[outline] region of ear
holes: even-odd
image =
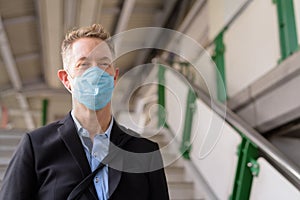
[[[71,87],[70,82],[68,76],[68,74],[65,70],[61,69],[62,70],[58,70],[57,75],[58,77],[66,88],[70,91],[71,91]]]
[[[119,68],[116,68],[114,78],[114,84],[115,86],[119,75]]]

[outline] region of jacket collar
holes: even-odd
[[[73,120],[70,113],[63,119],[59,123],[62,125],[58,129],[58,131],[67,148],[76,162],[81,171],[82,177],[83,178],[87,176],[91,173],[91,170],[83,148],[82,144],[78,135],[76,131],[77,131]],[[120,181],[122,174],[123,160],[123,156],[117,156],[112,162],[111,167],[109,166],[108,174],[109,178],[109,198],[116,189]],[[125,128],[119,125],[115,120],[111,131],[110,140],[113,145],[110,145],[109,151],[113,150],[112,146],[116,146],[123,145],[132,137],[125,133]],[[95,198],[97,195],[94,187],[90,187],[90,191]]]
[[[81,142],[79,137],[73,120],[70,113],[63,119],[58,123],[62,124],[58,129],[58,131],[62,139],[73,158],[76,162],[77,166],[81,169],[82,179],[87,176],[91,173],[91,170],[87,159]],[[94,197],[94,199],[97,199],[97,194],[94,186],[90,187],[89,188],[90,196]]]
[[[70,114],[70,112],[64,119],[60,121],[61,122],[59,123],[63,125],[59,127],[58,132],[60,133],[61,137],[65,144],[67,148],[76,162],[78,166],[81,170],[82,176],[84,177],[91,173],[90,167],[88,163],[88,161],[84,152],[84,149],[82,145],[79,137],[73,120]]]
[[[123,160],[124,158],[121,153],[118,153],[109,165],[109,196],[110,198],[116,189],[120,181],[122,175],[123,167]],[[123,127],[118,124],[115,119],[112,129],[110,139],[111,142],[109,150],[111,152],[117,150],[117,151],[123,148],[124,145],[131,137],[123,131]]]

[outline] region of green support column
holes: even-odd
[[[215,47],[215,52],[212,58],[216,65],[219,73],[219,76],[217,73],[217,96],[219,101],[221,102],[225,102],[227,98],[226,89],[226,84],[225,67],[224,54],[225,50],[225,46],[223,42],[223,35],[224,31],[222,31],[216,38],[214,41]]]
[[[277,7],[278,22],[279,28],[280,41],[281,53],[281,60],[283,60],[293,53],[294,52],[298,50],[298,43],[296,26],[295,17],[294,11],[293,0],[273,0],[274,3],[276,3]]]
[[[259,166],[256,160],[257,160],[258,156],[258,151],[257,147],[253,144],[246,138],[242,136],[243,138],[241,143],[238,149],[238,157],[239,155],[238,161],[235,178],[233,189],[230,199],[233,200],[245,200],[249,199],[252,185],[253,179],[254,176],[258,176],[259,170]]]
[[[166,127],[167,127],[166,122],[165,104],[165,68],[161,65],[159,65],[158,76],[158,102],[159,106],[158,111],[158,126],[159,128],[163,126]]]
[[[180,150],[182,154],[185,159],[190,159],[190,158],[189,154],[191,149],[191,144],[190,139],[191,135],[194,111],[195,111],[195,102],[196,98],[195,94],[191,88],[189,88],[186,106],[185,121],[184,125],[182,142]]]
[[[44,99],[42,103],[42,125],[46,125],[47,123],[47,118],[48,104],[48,99]]]

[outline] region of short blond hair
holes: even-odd
[[[97,38],[106,41],[106,42],[114,55],[114,50],[113,45],[109,42],[111,37],[109,33],[104,28],[101,24],[93,24],[93,25],[85,27],[77,28],[72,29],[71,31],[66,34],[61,46],[61,51],[63,62],[64,68],[66,68],[68,64],[67,60],[66,59],[66,53],[72,48],[72,44],[77,40],[81,38]]]

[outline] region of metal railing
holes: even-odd
[[[231,109],[226,108],[226,116],[223,116],[226,105],[220,103],[215,101],[208,97],[206,93],[202,89],[195,85],[192,85],[199,98],[216,113],[225,119],[226,122],[240,131],[252,142],[256,145],[263,154],[263,158],[264,157],[283,175],[296,187],[300,190],[300,169],[297,165],[287,158],[287,156],[285,155],[275,147],[266,139],[259,133],[250,126],[238,116],[230,110]]]

